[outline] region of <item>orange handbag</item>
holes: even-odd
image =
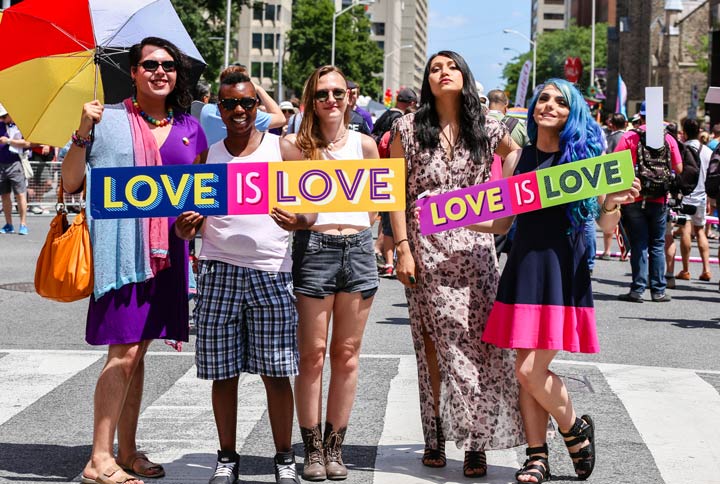
[[[40,296],[60,302],[72,302],[89,296],[93,290],[93,265],[91,241],[84,210],[77,214],[71,225],[68,221],[63,196],[62,179],[58,193],[57,213],[50,223],[50,229],[36,263],[35,280],[36,291]],[[83,203],[85,198],[85,187],[83,193]]]

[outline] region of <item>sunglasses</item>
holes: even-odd
[[[257,99],[252,97],[244,97],[239,99],[235,98],[228,98],[220,100],[219,103],[225,110],[230,111],[235,110],[237,106],[240,106],[246,111],[253,109],[257,103]]]
[[[161,65],[165,72],[174,72],[176,69],[176,63],[172,60],[159,62],[154,60],[146,60],[137,64],[143,67],[146,71],[155,72]]]
[[[331,93],[336,101],[341,101],[346,97],[347,93],[347,89],[341,89],[337,88],[330,91],[326,89],[316,91],[314,96],[315,100],[321,102],[326,102],[329,98],[329,96]]]
[[[282,111],[283,113],[287,113],[294,114],[294,110],[290,109],[283,109]]]

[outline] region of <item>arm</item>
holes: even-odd
[[[414,259],[410,249],[407,234],[406,211],[394,211],[389,214],[394,236],[397,257],[396,274],[399,281],[406,286],[413,287],[417,281],[417,271]],[[404,150],[402,144],[399,133],[396,133],[390,148],[391,158],[405,158]],[[407,166],[405,166],[406,174],[407,180]]]
[[[0,136],[0,144],[4,144],[17,149],[27,149],[33,147],[32,143],[28,142],[21,138],[9,138],[6,136]]]
[[[270,128],[280,128],[286,124],[286,119],[279,106],[271,96],[259,85],[255,85],[256,92],[261,102],[265,107],[267,113],[271,115]]]
[[[62,163],[62,177],[64,190],[68,192],[76,192],[82,184],[85,176],[86,166],[85,167],[86,148],[77,146],[73,142]],[[86,139],[90,134],[94,125],[101,122],[104,106],[97,100],[84,104],[78,131],[78,135]]]
[[[509,134],[506,134],[498,144],[496,148],[494,153],[500,156],[503,161],[504,162],[512,152],[514,152],[520,149],[520,146],[511,138]],[[513,171],[511,174],[515,171],[513,166]]]
[[[477,232],[499,234],[506,234],[510,229],[516,216],[511,216],[478,223],[467,226],[464,228]],[[514,151],[510,152],[503,162],[503,177],[506,178],[513,176],[522,152],[521,148]]]
[[[683,169],[682,160],[682,156],[680,153],[678,145],[675,139],[671,136],[666,134],[665,138],[670,148],[671,168],[678,174],[682,173]]]

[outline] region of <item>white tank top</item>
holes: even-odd
[[[369,212],[327,212],[318,214],[315,225],[335,225],[367,227],[371,226]],[[361,133],[348,129],[348,138],[344,146],[340,149],[336,151],[323,150],[323,158],[331,160],[356,160],[363,159],[362,140]]]
[[[291,272],[292,263],[289,242],[289,233],[278,226],[269,215],[241,215],[207,216],[202,228],[202,245],[199,258],[206,260],[215,260],[238,266],[269,272]],[[266,132],[261,144],[252,154],[242,157],[235,157],[227,151],[223,140],[210,146],[206,164],[282,161],[279,141],[279,137]]]

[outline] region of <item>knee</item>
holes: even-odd
[[[132,345],[132,346],[121,348],[116,348],[112,347],[109,351],[107,366],[117,368],[122,371],[125,378],[130,379],[139,366],[144,366],[144,357],[145,351],[141,345]]]
[[[300,352],[299,359],[299,369],[302,374],[307,375],[317,375],[322,374],[325,358],[326,348],[324,345],[321,347],[316,347]]]
[[[277,393],[286,391],[291,390],[291,385],[288,377],[272,377],[262,376],[262,380],[267,392],[273,393]]]
[[[534,367],[534,366],[526,362],[527,363],[516,365],[515,371],[516,377],[521,386],[526,389],[530,389],[537,385],[539,378],[539,374]]]
[[[330,353],[331,364],[333,372],[339,372],[345,374],[351,374],[358,371],[359,363],[359,349],[351,344],[339,344],[331,346]]]

